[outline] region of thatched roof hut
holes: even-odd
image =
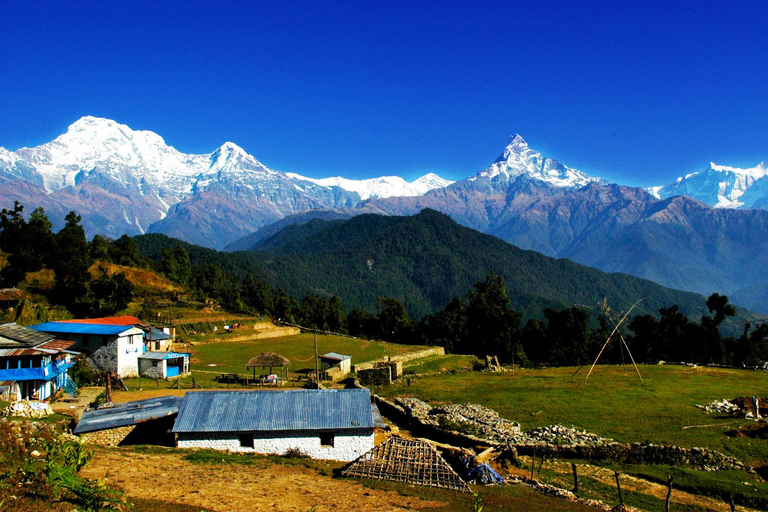
[[[253,379],[256,380],[256,368],[261,367],[263,369],[269,367],[269,374],[272,374],[272,367],[278,367],[281,369],[280,376],[280,384],[288,377],[288,366],[290,365],[290,361],[282,355],[272,352],[263,352],[248,361],[246,365],[246,380],[248,377],[248,370],[253,367]],[[259,380],[263,382],[264,378]],[[278,382],[274,382],[274,384],[278,384]]]
[[[288,359],[281,355],[273,352],[263,352],[258,355],[250,359],[246,365],[247,368],[254,367],[270,367],[287,366],[291,363]]]

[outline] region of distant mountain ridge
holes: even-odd
[[[460,225],[447,215],[427,209],[412,216],[360,215],[347,219],[313,220],[300,224],[287,226],[270,237],[262,239],[252,251],[214,254],[208,249],[189,247],[190,258],[206,262],[219,261],[229,271],[242,278],[244,270],[250,268],[260,277],[300,298],[310,292],[324,296],[339,295],[348,311],[355,306],[375,312],[378,296],[391,297],[403,302],[412,318],[419,318],[442,308],[453,298],[463,296],[491,272],[503,276],[513,308],[528,315],[539,316],[545,307],[563,308],[575,306],[593,310],[605,297],[614,308],[626,310],[641,297],[646,297],[636,312],[655,313],[658,308],[677,304],[682,311],[694,318],[706,312],[705,299],[702,295],[670,289],[649,281],[622,274],[611,274],[566,260],[550,258],[539,253],[520,249],[500,239]],[[143,254],[158,259],[163,248],[180,242],[169,239],[159,240],[155,234],[136,237]]]
[[[286,215],[312,209],[354,206],[361,201],[361,195],[387,197],[396,194],[422,194],[431,188],[451,183],[431,173],[410,184],[401,179],[383,178],[361,182],[350,180],[328,183],[270,169],[232,142],[226,142],[210,154],[198,155],[183,154],[167,144],[159,135],[149,131],[137,131],[112,120],[86,116],[73,123],[64,134],[41,146],[10,151],[0,147],[0,206],[9,208],[15,199],[30,207],[44,206],[57,223],[64,212],[74,209],[84,216],[84,226],[89,236],[98,233],[113,237],[152,231],[161,232],[207,246],[221,247]]]
[[[229,141],[208,155],[186,155],[167,145],[159,135],[146,131],[136,131],[108,119],[85,117],[70,126],[67,133],[42,146],[9,151],[0,147],[0,207],[12,207],[14,199],[31,208],[43,205],[57,228],[70,208],[83,215],[87,235],[158,232],[209,247],[244,250],[297,219],[307,222],[321,211],[344,218],[365,213],[412,215],[427,207],[446,213],[462,224],[499,237],[517,246],[612,271],[625,272],[670,286],[706,294],[716,292],[729,294],[735,302],[768,314],[768,220],[768,161],[748,170],[711,164],[709,170],[688,175],[667,186],[648,190],[611,184],[555,161],[530,148],[521,136],[515,135],[494,163],[469,178],[451,183],[429,174],[410,184],[395,176],[357,181],[340,178],[311,179],[270,169]],[[683,192],[695,198],[674,195]]]

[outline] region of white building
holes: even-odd
[[[186,393],[172,432],[177,435],[177,447],[182,448],[207,448],[249,453],[282,454],[295,449],[313,458],[346,461],[354,460],[374,447],[373,418],[369,391],[365,389],[331,389],[325,390],[251,391],[223,391]]]
[[[138,327],[119,325],[60,322],[48,322],[30,327],[34,330],[54,335],[59,339],[76,342],[73,349],[83,352],[90,353],[115,341],[117,352],[117,375],[122,378],[138,376],[138,357],[145,353],[144,338],[144,332]]]

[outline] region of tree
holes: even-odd
[[[339,297],[335,295],[330,298],[328,302],[327,322],[328,330],[338,333],[346,333],[346,324],[347,322],[346,315]]]
[[[87,293],[87,284],[90,279],[88,269],[91,263],[89,249],[84,230],[80,224],[81,217],[72,211],[65,217],[66,225],[55,237],[57,257],[53,259],[52,265],[56,278],[53,294],[54,300],[70,309],[78,303],[82,303]]]
[[[545,335],[546,344],[549,354],[548,362],[553,365],[561,366],[586,364],[590,362],[589,349],[591,339],[588,320],[589,316],[587,312],[577,308],[569,308],[559,311],[548,308],[543,312],[548,322]]]
[[[710,313],[714,313],[714,317],[702,316],[701,323],[704,332],[703,357],[702,362],[707,362],[721,364],[725,363],[727,354],[725,345],[725,341],[719,330],[720,324],[725,320],[726,316],[734,316],[736,313],[735,307],[729,304],[727,296],[721,295],[717,293],[713,293],[708,299],[706,304]]]
[[[134,296],[134,286],[126,277],[124,272],[116,273],[109,277],[105,268],[101,267],[101,277],[91,282],[90,287],[90,291],[92,300],[91,311],[94,316],[108,316],[126,308]]]
[[[487,355],[496,355],[507,361],[512,361],[512,355],[516,353],[519,342],[519,331],[521,315],[515,311],[509,308],[509,300],[503,278],[492,272],[487,275],[485,281],[474,284],[475,289],[467,294],[468,301],[467,312],[467,337],[462,341],[461,353],[472,353],[480,357]]]
[[[95,371],[105,377],[106,387],[106,401],[112,404],[111,385],[111,378],[117,375],[117,341],[115,340],[96,350],[91,356],[89,360]]]
[[[395,299],[386,297],[378,297],[378,310],[379,336],[382,340],[393,342],[401,342],[410,334],[411,324],[405,306],[400,302]]]
[[[25,220],[23,214],[24,207],[16,201],[13,210],[3,209],[0,213],[0,249],[8,254],[8,264],[0,273],[0,278],[4,286],[15,286],[25,278],[26,273],[39,270],[53,259],[54,248],[53,237],[51,232],[52,224],[46,215],[43,208],[36,208],[30,216],[29,224]]]
[[[98,234],[93,237],[89,248],[91,259],[95,261],[111,262],[112,260],[110,252],[111,250],[110,242],[103,236]]]
[[[256,281],[251,274],[247,274],[242,284],[243,292],[243,299],[247,306],[264,315],[273,315],[274,309],[272,291],[269,285],[262,281]]]
[[[354,308],[347,316],[347,329],[349,334],[353,336],[368,338],[368,339],[373,338],[378,331],[378,322],[376,317],[370,313],[359,308]]]

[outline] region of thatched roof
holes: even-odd
[[[262,353],[250,359],[246,365],[246,367],[265,367],[270,366],[274,367],[279,366],[286,366],[290,364],[289,360],[281,355],[271,352],[262,352]]]

